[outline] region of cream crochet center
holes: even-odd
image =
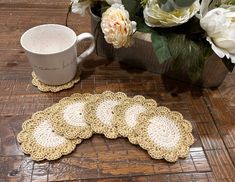
[[[63,112],[63,116],[65,120],[65,122],[66,122],[70,125],[77,127],[82,126],[88,126],[84,117],[84,109],[86,102],[78,102],[74,104],[72,104],[70,105],[65,108]]]
[[[160,116],[161,117],[155,117],[151,119],[150,118],[150,123],[148,127],[148,134],[151,140],[157,145],[164,148],[169,149],[177,145],[180,139],[180,131],[176,124],[171,120],[169,118]]]
[[[118,101],[114,100],[106,100],[104,101],[98,105],[96,112],[96,115],[99,120],[103,123],[111,127],[112,127],[113,111],[114,107],[118,105],[119,103]]]
[[[53,130],[53,128],[49,120],[46,120],[41,123],[35,129],[33,133],[33,135],[37,143],[42,146],[46,148],[55,147],[56,147],[64,143],[65,143],[65,138],[61,136],[56,134]]]
[[[125,120],[128,126],[128,127],[132,128],[136,125],[138,116],[142,113],[146,111],[146,108],[140,104],[136,104],[132,106],[127,109],[125,113]]]

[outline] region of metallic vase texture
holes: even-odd
[[[111,44],[106,43],[103,33],[98,25],[100,22],[100,18],[91,13],[91,30],[97,40],[96,41],[96,49],[97,55],[104,57],[111,60],[116,60],[124,63],[134,67],[144,69],[154,73],[166,75],[168,77],[181,81],[190,82],[190,80],[185,71],[186,70],[177,71],[173,70],[170,61],[166,61],[164,64],[160,64],[154,52],[153,47],[151,41],[151,34],[147,33],[136,32],[134,35],[135,42],[133,46],[126,48],[115,49]],[[208,58],[205,63],[201,78],[196,84],[206,88],[211,87],[218,87],[223,81],[228,73],[229,72],[224,64],[217,55],[214,54]]]

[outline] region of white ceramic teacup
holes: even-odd
[[[46,84],[51,85],[61,85],[66,83],[72,80],[76,74],[77,70],[77,65],[81,63],[85,58],[93,52],[95,47],[95,43],[93,35],[89,33],[83,33],[77,36],[75,32],[71,29],[65,26],[57,24],[44,24],[32,28],[26,31],[21,37],[20,42],[25,51],[29,61],[33,69],[39,80]],[[90,47],[77,57],[77,46],[83,39],[89,39],[92,41]]]

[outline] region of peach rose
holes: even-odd
[[[131,37],[136,30],[136,22],[132,21],[129,20],[129,15],[128,10],[127,12],[122,4],[115,3],[102,14],[102,16],[101,27],[104,34],[104,37],[107,43],[113,44],[114,48],[129,47],[132,43],[132,39]]]

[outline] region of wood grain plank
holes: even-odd
[[[3,179],[7,181],[21,181],[30,182],[31,180],[33,167],[33,163],[30,158],[21,156],[8,156],[4,157],[0,156],[0,179]]]
[[[210,150],[206,151],[207,156],[210,162],[210,163],[213,173],[218,180],[226,178],[233,179],[235,178],[235,168],[229,156],[227,151],[225,150]]]
[[[170,181],[231,181],[235,178],[234,173],[235,157],[235,114],[235,99],[234,95],[235,83],[235,72],[229,74],[223,84],[217,89],[212,90],[199,88],[145,71],[132,68],[124,64],[98,57],[94,53],[83,64],[84,71],[81,77],[82,80],[71,89],[57,93],[42,93],[35,87],[31,85],[31,74],[32,70],[20,45],[19,40],[23,32],[31,27],[41,24],[48,23],[64,24],[68,1],[64,0],[53,1],[41,0],[10,0],[0,0],[0,118],[0,181],[79,181],[117,182],[126,181],[147,182]],[[193,134],[196,140],[190,150],[188,157],[172,164],[164,161],[151,159],[147,153],[138,146],[131,145],[127,139],[108,140],[101,135],[95,135],[91,139],[83,141],[72,154],[55,161],[34,162],[28,157],[23,155],[16,140],[16,136],[21,129],[21,124],[35,112],[42,110],[57,102],[62,98],[77,92],[82,93],[88,92],[93,93],[101,93],[106,90],[125,92],[129,96],[140,94],[146,97],[155,99],[159,105],[165,106],[182,113],[186,119],[193,123]],[[90,32],[90,18],[88,13],[83,17],[74,14],[69,17],[69,26],[77,33]],[[78,52],[82,52],[90,43],[85,41],[78,48]]]

